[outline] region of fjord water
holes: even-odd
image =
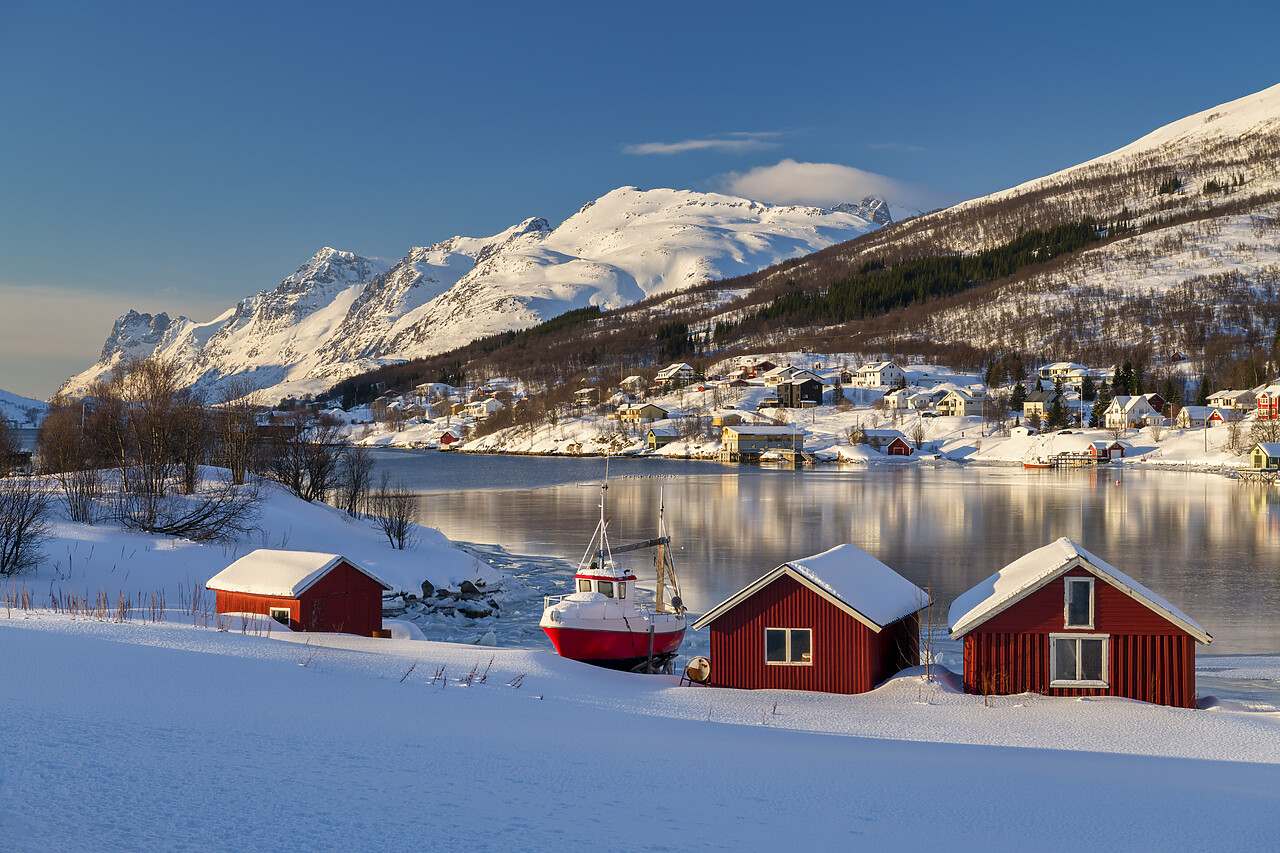
[[[614,459],[610,461],[607,513],[613,544],[655,536],[659,499],[664,500],[687,607],[699,615],[771,568],[846,542],[858,545],[936,596],[944,625],[946,609],[958,594],[1018,557],[1061,536],[1068,536],[1181,608],[1215,637],[1208,653],[1274,653],[1280,650],[1280,488],[1243,485],[1219,475],[1161,470],[1100,469],[1067,471],[1025,471],[1021,468],[967,465],[835,466],[796,471],[678,460]],[[511,554],[538,557],[545,592],[563,591],[598,517],[599,483],[604,474],[604,459],[520,457],[410,451],[377,451],[377,462],[421,494],[422,522],[461,542],[500,546]],[[643,552],[623,556],[643,582],[652,577],[651,557]]]

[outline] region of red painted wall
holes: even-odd
[[[1195,707],[1195,639],[1171,622],[1100,579],[1094,581],[1094,627],[1090,629],[1064,629],[1064,578],[1059,578],[978,626],[963,638],[965,692],[991,696],[1031,692],[1055,696],[1112,695],[1180,707]],[[1050,633],[1110,634],[1108,654],[1108,687],[1050,688]],[[1091,573],[1079,568],[1063,576],[1091,577]]]
[[[912,614],[877,633],[789,577],[783,576],[710,623],[712,685],[748,689],[795,689],[848,694],[866,692],[907,666],[915,665],[919,659],[919,631],[917,615]],[[765,664],[765,628],[809,628],[813,630],[812,666]]]
[[[271,607],[286,607],[290,609],[291,626],[294,630],[345,633],[371,636],[373,630],[382,628],[382,589],[380,585],[345,562],[340,562],[297,599],[232,592],[216,591],[218,613],[247,612],[268,615]]]

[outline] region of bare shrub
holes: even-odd
[[[127,528],[155,534],[185,538],[197,541],[232,541],[251,531],[257,518],[263,496],[260,483],[254,480],[242,485],[236,485],[228,479],[216,482],[193,495],[159,495],[148,492],[121,492],[117,497],[112,517]]]
[[[390,484],[390,472],[383,471],[379,485],[370,498],[370,513],[376,525],[387,537],[392,547],[401,550],[407,549],[414,542],[414,528],[417,515],[417,498],[403,483]]]
[[[0,480],[0,576],[10,576],[37,567],[43,555],[40,549],[50,532],[48,517],[52,497],[39,481],[29,476]]]

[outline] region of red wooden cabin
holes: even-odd
[[[1212,636],[1174,606],[1069,539],[1063,538],[1023,556],[956,599],[949,611],[950,637],[963,640],[965,692],[977,694],[1010,694],[1033,692],[1055,696],[1117,696],[1185,708],[1195,708],[1195,643],[1210,644]]]
[[[930,603],[928,594],[861,549],[845,543],[824,553],[779,566],[711,610],[692,625],[694,629],[710,627],[711,685],[749,689],[795,689],[848,694],[866,692],[904,668],[919,664],[919,611]]]
[[[205,587],[216,592],[217,613],[254,613],[271,617],[297,631],[345,633],[367,636],[382,628],[382,592],[392,588],[372,573],[340,555],[311,552],[258,549],[239,559],[207,582]]]
[[[909,456],[913,454],[913,448],[903,438],[899,437],[893,439],[886,448],[886,455],[893,456]]]

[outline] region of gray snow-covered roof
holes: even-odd
[[[927,606],[931,600],[927,593],[870,554],[851,544],[842,544],[820,554],[789,562],[768,573],[719,604],[695,622],[692,627],[698,630],[785,574],[789,576],[877,632],[886,626]]]
[[[1075,567],[1083,568],[1169,620],[1206,646],[1213,639],[1203,628],[1166,600],[1064,536],[1045,546],[1029,552],[956,598],[949,609],[948,620],[951,637],[957,639],[1026,596]]]
[[[205,584],[207,589],[251,594],[297,598],[340,562],[344,561],[388,590],[392,587],[368,570],[341,555],[315,552],[258,549],[242,557],[217,574]]]

